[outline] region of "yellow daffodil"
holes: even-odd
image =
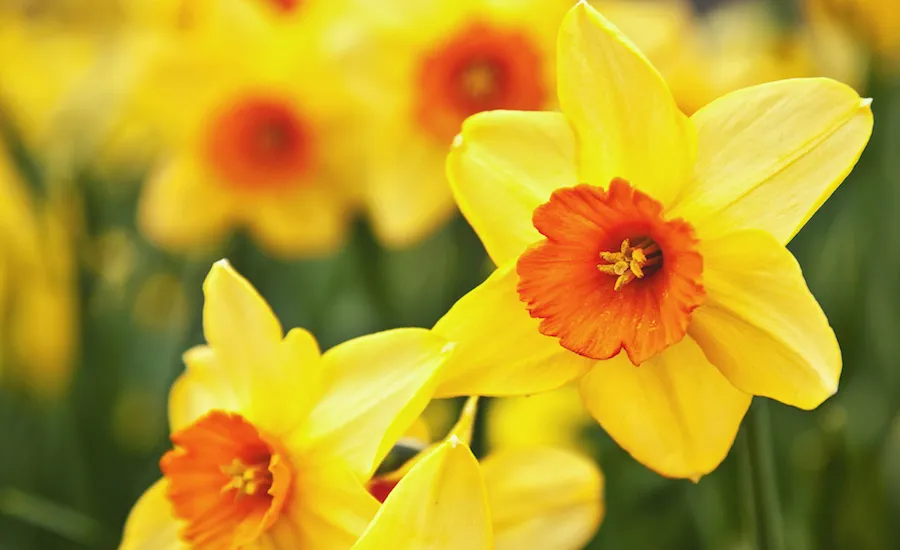
[[[539,446],[526,449],[507,449],[489,455],[480,461],[479,486],[483,485],[490,508],[491,539],[495,550],[577,550],[583,548],[594,534],[603,516],[603,477],[593,462],[579,454],[550,447]],[[438,486],[449,481],[437,476],[428,481],[407,481],[415,477],[419,462],[428,462],[430,453],[460,443],[465,446],[471,441],[478,398],[469,398],[457,423],[442,442],[429,447],[395,471],[376,476],[369,483],[370,492],[389,509],[393,497],[405,483],[426,484],[416,490],[425,495],[427,486]],[[474,500],[478,498],[479,488],[471,488],[469,500],[440,504],[425,512],[428,517],[468,518]],[[441,538],[448,527],[431,526],[416,536],[415,542]],[[377,528],[386,530],[380,536],[402,537],[404,532],[397,529],[399,525],[389,528],[383,525]],[[419,503],[432,502],[437,499],[422,498]],[[438,548],[462,548],[458,546],[438,546]],[[381,512],[380,515],[391,515],[397,512]]]
[[[275,27],[262,18],[241,17],[242,11],[215,14],[229,21],[197,26],[194,31],[174,40],[172,49],[149,73],[144,97],[135,101],[165,114],[159,125],[171,130],[167,139],[171,152],[150,176],[139,209],[139,225],[153,241],[166,248],[180,250],[212,245],[235,229],[245,229],[268,251],[283,257],[327,253],[342,244],[351,200],[343,190],[355,163],[346,156],[350,141],[341,125],[346,123],[347,104],[319,48],[319,38],[328,31],[322,25]]]
[[[592,3],[638,47],[665,78],[680,108],[689,115],[722,95],[749,86],[787,78],[821,76],[832,77],[859,89],[865,77],[865,65],[857,54],[844,42],[824,41],[813,35],[805,28],[795,28],[781,24],[772,12],[770,3],[758,0],[745,0],[721,3],[701,16],[696,15],[689,0],[599,0]]]
[[[0,150],[0,267],[3,289],[0,293],[0,301],[5,312],[2,362],[11,380],[44,397],[58,397],[67,387],[71,376],[77,340],[77,289],[71,226],[68,215],[72,201],[60,197],[42,201],[33,200],[6,151]]]
[[[527,394],[552,389],[578,377],[585,405],[607,432],[639,461],[667,476],[697,478],[715,468],[725,456],[754,394],[806,409],[814,408],[837,390],[842,358],[835,336],[786,245],[850,172],[869,139],[873,122],[869,102],[845,85],[826,79],[787,80],[737,91],[708,104],[688,119],[678,108],[662,78],[630,41],[592,8],[581,2],[566,17],[559,32],[558,91],[563,114],[501,111],[477,115],[466,122],[448,160],[448,172],[458,204],[499,268],[481,285],[459,301],[435,326],[434,331],[457,344],[437,396]]]
[[[819,22],[827,21],[827,24],[843,28],[862,43],[866,44],[877,54],[894,63],[900,61],[900,12],[896,3],[882,0],[804,0],[808,17]]]
[[[208,345],[194,348],[185,355],[187,370],[172,387],[169,405],[173,447],[160,461],[163,476],[136,504],[125,527],[122,549],[314,548],[323,550],[351,548],[379,507],[363,485],[395,441],[423,410],[434,388],[435,374],[443,360],[445,342],[422,329],[399,329],[351,340],[320,355],[315,339],[303,329],[293,329],[284,336],[278,320],[252,286],[222,261],[213,267],[205,283],[204,330]]]
[[[394,0],[386,2],[356,2],[354,21],[366,27],[362,62],[347,66],[361,80],[360,93],[371,115],[368,125],[365,201],[372,224],[379,239],[388,246],[406,246],[421,239],[446,221],[456,209],[442,167],[454,135],[465,118],[480,111],[500,108],[530,110],[552,109],[556,102],[553,86],[555,68],[554,49],[557,25],[574,0],[525,0],[517,2],[498,2],[493,0],[416,2]]]
[[[97,41],[89,34],[75,32],[57,21],[39,17],[28,17],[23,7],[0,7],[0,55],[3,59],[0,69],[0,108],[30,149],[39,153],[52,141],[54,119],[71,88],[89,72],[97,54]]]

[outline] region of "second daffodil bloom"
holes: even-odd
[[[355,548],[385,548],[387,542],[400,543],[399,548],[446,550],[478,548],[483,546],[461,543],[456,537],[477,536],[480,541],[493,540],[490,550],[580,550],[592,538],[603,516],[603,477],[591,459],[573,453],[547,447],[494,453],[476,463],[468,450],[475,417],[477,398],[470,398],[458,422],[443,441],[428,448],[396,471],[375,477],[369,484],[370,491],[384,504],[378,516]],[[470,472],[466,477],[457,477],[462,468]],[[449,461],[436,470],[436,461]],[[419,517],[421,522],[411,520],[409,513]],[[479,505],[486,498],[486,509]]]
[[[593,536],[604,514],[603,497],[603,477],[595,463],[583,455],[547,446],[536,446],[526,449],[509,449],[490,454],[480,461],[480,472],[490,508],[491,530],[495,550],[580,550]],[[417,464],[436,447],[455,441],[470,445],[478,398],[470,398],[457,422],[443,442],[426,449],[393,472],[380,473],[369,482],[369,491],[387,507],[391,497],[414,471]],[[468,518],[472,503],[468,500],[457,502],[441,502],[433,506],[433,514]],[[419,506],[426,508],[425,503],[436,499],[422,498]],[[445,536],[440,533],[431,533],[436,537]],[[459,547],[446,546],[446,548],[470,548],[466,546]],[[477,495],[478,491],[472,490],[471,495]]]
[[[148,70],[148,93],[134,101],[147,109],[161,114],[155,117],[168,132],[170,155],[150,176],[139,209],[139,225],[153,241],[166,248],[178,251],[217,244],[233,230],[246,229],[268,253],[291,257],[328,253],[342,244],[352,202],[342,179],[354,164],[343,155],[349,148],[346,132],[338,126],[347,122],[346,101],[322,54],[320,39],[327,30],[317,18],[300,27],[274,26],[239,12],[217,14],[222,20],[199,26],[185,37],[173,38],[172,49],[159,57],[153,70]]]
[[[213,267],[205,283],[204,330],[208,344],[191,350],[186,355],[187,370],[173,386],[169,401],[173,448],[160,461],[163,478],[150,488],[136,504],[126,525],[121,548],[129,550],[314,548],[324,550],[350,549],[380,506],[363,485],[392,445],[423,410],[434,389],[435,373],[443,362],[445,343],[424,329],[399,329],[351,340],[320,355],[315,339],[302,328],[283,334],[278,320],[255,290],[223,261]]]
[[[589,411],[621,446],[646,465],[667,476],[697,478],[715,468],[725,456],[754,394],[806,409],[815,408],[837,390],[842,356],[829,322],[807,287],[798,264],[785,246],[849,173],[867,142],[874,124],[868,102],[847,86],[828,79],[787,80],[740,90],[712,102],[688,118],[678,108],[662,78],[630,41],[592,8],[581,2],[568,13],[559,32],[558,91],[562,113],[489,112],[467,120],[448,160],[448,171],[457,201],[499,268],[481,285],[459,301],[433,328],[440,335],[457,343],[437,395],[512,395],[549,390],[581,376],[580,391]]]
[[[557,26],[574,0],[524,0],[513,2],[491,0],[415,2],[392,0],[388,2],[358,2],[357,18],[373,57],[364,56],[360,67],[353,71],[365,81],[361,94],[371,115],[365,199],[374,230],[381,241],[389,246],[405,246],[419,241],[448,219],[456,209],[443,170],[446,154],[462,122],[470,115],[492,109],[540,110],[554,108],[556,99],[553,90],[555,67],[554,51]]]

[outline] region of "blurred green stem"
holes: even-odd
[[[759,550],[785,550],[783,526],[772,445],[771,424],[768,401],[761,399],[756,399],[751,407],[745,427],[746,432],[744,449],[745,455],[742,466],[748,467],[750,483],[744,484],[744,489],[750,492],[753,505],[753,514],[748,514],[755,525],[755,540]]]

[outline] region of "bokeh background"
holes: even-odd
[[[401,326],[431,326],[459,297],[483,280],[492,268],[475,234],[447,203],[441,160],[450,140],[422,111],[415,94],[430,94],[426,108],[440,109],[440,89],[403,80],[405,73],[454,40],[455,26],[469,25],[457,2],[385,0],[0,0],[0,549],[114,549],[128,511],[138,496],[159,476],[157,460],[167,448],[166,395],[188,347],[201,343],[201,283],[212,262],[225,256],[264,294],[286,327],[306,326],[325,348],[364,333]],[[657,65],[688,113],[730,89],[778,78],[825,75],[846,81],[874,100],[875,134],[855,171],[790,245],[839,337],[845,364],[839,393],[814,412],[803,412],[760,399],[724,465],[698,483],[664,479],[636,463],[587,418],[569,389],[542,397],[482,403],[474,450],[551,442],[594,455],[606,474],[607,516],[590,549],[755,549],[757,524],[772,521],[785,550],[900,549],[900,162],[900,6],[893,0],[748,1],[611,0],[593,2],[626,31]],[[325,166],[302,185],[326,191],[291,206],[257,202],[254,193],[270,192],[268,180],[221,187],[242,199],[219,205],[214,167],[179,170],[192,161],[215,164],[194,138],[205,130],[242,136],[254,119],[275,116],[273,147],[307,136],[263,108],[246,120],[216,111],[217,100],[243,90],[270,88],[309,107]],[[534,36],[551,36],[567,1],[496,0],[506,24],[533,25]],[[447,427],[460,403],[435,403],[426,415],[436,433]],[[749,453],[752,438],[771,442],[771,455]],[[778,502],[759,511],[759,496],[771,493],[773,479]],[[236,211],[227,223],[213,214],[222,208]],[[198,180],[212,182],[201,192],[191,187]],[[330,229],[294,232],[305,224]],[[228,147],[217,159],[232,163]]]

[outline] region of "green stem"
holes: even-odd
[[[772,450],[771,425],[768,403],[762,399],[756,399],[750,411],[746,425],[746,462],[749,462],[750,477],[755,511],[756,539],[758,550],[785,550],[781,510],[777,484],[774,457]]]
[[[751,456],[751,450],[746,427],[739,434],[736,442],[738,465],[738,494],[740,498],[740,522],[741,532],[745,534],[749,548],[755,549],[759,547],[758,538],[759,531],[756,498],[754,486],[754,479]]]

